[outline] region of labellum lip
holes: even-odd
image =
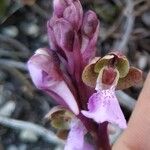
[[[119,127],[123,129],[127,127],[126,122],[126,121],[123,114],[118,102],[117,98],[115,94],[115,88],[113,87],[110,88],[105,90],[103,89],[100,90],[100,89],[89,98],[88,107],[88,111],[82,110],[81,113],[85,116],[92,119],[98,123],[102,123],[106,121],[110,123],[118,125]]]
[[[114,81],[117,75],[116,70],[115,72],[114,68],[109,67],[103,70],[102,80],[102,83],[108,85],[112,85],[112,84]]]

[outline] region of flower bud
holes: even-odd
[[[82,38],[81,51],[83,60],[83,64],[88,64],[90,60],[94,58],[96,53],[96,45],[99,34],[99,22],[96,15],[93,11],[88,11],[85,15],[83,19],[83,23],[81,28]]]
[[[55,37],[52,27],[50,21],[47,23],[48,37],[50,46],[52,50],[57,50],[57,52],[59,48],[58,47]]]
[[[58,97],[57,101],[64,106],[69,108],[76,114],[80,113],[79,112],[78,106],[74,96],[66,83],[63,77],[63,73],[61,72],[59,64],[57,55],[52,51],[48,51],[47,49],[39,49],[34,53],[36,54],[32,56],[28,62],[28,68],[32,79],[37,88],[42,90],[46,92],[51,96],[51,92],[53,96],[53,94],[56,94]]]
[[[63,15],[64,19],[65,19],[69,22],[71,23],[75,30],[76,29],[78,31],[80,27],[82,22],[83,12],[82,7],[79,0],[75,0],[72,4],[71,2],[71,6],[70,4],[64,11]]]
[[[90,38],[94,36],[93,35],[95,32],[98,25],[98,19],[95,13],[96,12],[90,11],[89,11],[85,13],[83,20],[82,29],[82,33],[88,37]]]
[[[54,0],[53,3],[54,13],[58,18],[59,16],[59,18],[63,16],[63,13],[65,9],[67,6],[67,4],[65,0]]]
[[[52,28],[53,30],[56,41],[59,47],[63,49],[65,51],[71,51],[73,50],[74,36],[74,31],[72,27],[69,22],[68,22],[65,20],[61,18],[62,19],[58,19],[54,24]]]

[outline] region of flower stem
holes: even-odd
[[[109,139],[107,129],[108,122],[103,122],[105,123],[101,123],[99,126],[99,128],[98,137],[99,137],[97,141],[98,149],[99,150],[111,150],[110,143],[109,144]]]

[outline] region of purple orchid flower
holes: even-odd
[[[89,99],[88,106],[89,111],[82,111],[83,115],[87,116],[85,117],[91,118],[97,122],[98,123],[108,122],[110,123],[119,125],[120,128],[127,128],[126,121],[122,112],[115,94],[115,88],[118,82],[119,76],[119,72],[116,70],[110,67],[106,68],[102,68],[97,79],[96,86],[95,88],[97,92],[92,95]],[[107,80],[103,78],[109,77]],[[106,83],[107,81],[107,85]]]
[[[54,97],[57,101],[60,104],[70,108],[76,115],[79,114],[79,111],[77,103],[64,78],[63,79],[63,74],[60,69],[59,66],[59,64],[56,55],[54,55],[52,51],[48,51],[47,49],[38,49],[28,62],[28,68],[32,79],[37,88],[47,92],[50,95]]]
[[[81,4],[79,0],[54,0],[53,2],[54,10],[52,18],[48,21],[47,25],[50,48],[44,48],[38,49],[28,62],[28,68],[33,82],[38,89],[42,90],[52,97],[57,103],[63,107],[63,111],[59,109],[59,113],[57,113],[58,109],[55,110],[55,114],[52,118],[54,123],[62,122],[59,120],[67,121],[68,116],[64,118],[62,112],[66,109],[72,114],[74,114],[71,123],[71,128],[66,143],[65,150],[91,150],[103,148],[104,149],[110,149],[108,137],[107,126],[108,123],[116,124],[121,128],[126,128],[126,122],[115,94],[115,89],[123,89],[138,83],[141,78],[141,72],[137,69],[133,67],[129,68],[129,64],[125,56],[112,53],[102,58],[95,58],[96,52],[96,45],[99,33],[99,22],[95,13],[91,10],[84,13]],[[88,143],[86,139],[87,132],[92,137],[95,144],[94,146]],[[62,129],[66,131],[67,133],[69,129]],[[57,128],[62,126],[57,124]],[[93,92],[95,87],[96,93]],[[70,121],[70,114],[69,119]]]

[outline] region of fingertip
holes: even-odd
[[[150,149],[150,145],[149,141],[150,137],[150,73],[148,73],[144,86],[141,92],[137,102],[134,110],[129,121],[128,126],[128,127],[121,136],[118,141],[114,144],[113,149],[114,150],[120,150],[121,147],[121,150],[148,150]]]

